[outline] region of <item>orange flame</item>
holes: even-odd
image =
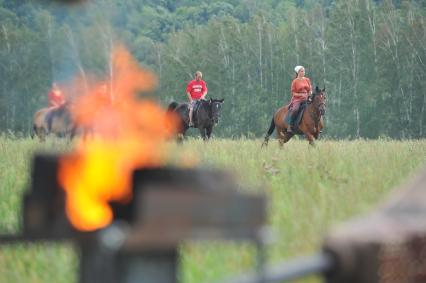
[[[96,84],[87,95],[78,97],[73,104],[72,113],[78,125],[94,133],[91,139],[82,139],[77,146],[76,152],[61,159],[58,178],[67,195],[66,208],[67,216],[74,227],[83,231],[91,231],[104,227],[110,223],[113,218],[112,211],[108,203],[112,201],[128,202],[132,197],[131,186],[131,175],[134,169],[138,168],[162,165],[165,161],[165,140],[173,134],[176,128],[176,120],[154,103],[150,101],[139,101],[134,97],[140,91],[145,92],[153,90],[157,82],[155,76],[150,72],[141,68],[128,52],[121,46],[114,49],[113,60],[113,80]]]

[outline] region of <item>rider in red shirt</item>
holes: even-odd
[[[189,107],[189,127],[193,126],[192,117],[193,109],[196,102],[198,100],[204,99],[208,91],[206,84],[202,79],[202,75],[201,71],[197,71],[195,74],[195,79],[190,81],[188,84],[186,89],[188,98],[190,102]]]
[[[308,99],[308,96],[312,94],[312,85],[310,79],[307,77],[305,77],[305,68],[302,66],[296,66],[294,70],[295,70],[296,74],[296,78],[292,82],[291,86],[291,90],[292,98],[290,103],[291,105],[291,113],[288,114],[291,115],[290,124],[286,132],[292,132],[294,127],[295,117],[298,111],[300,104]]]
[[[65,98],[62,92],[59,88],[56,83],[52,83],[52,88],[48,94],[48,106],[57,108],[61,106],[65,103]]]

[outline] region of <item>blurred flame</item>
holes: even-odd
[[[66,213],[73,226],[82,231],[92,231],[106,226],[112,221],[113,217],[112,211],[108,203],[112,201],[128,202],[132,197],[131,186],[131,174],[135,168],[162,165],[165,161],[165,140],[174,134],[177,124],[175,119],[153,102],[137,100],[135,96],[140,91],[145,92],[153,90],[157,83],[155,76],[150,72],[141,68],[124,47],[119,46],[114,48],[113,59],[113,79],[109,81],[99,82],[89,89],[88,94],[79,97],[73,102],[72,113],[74,118],[78,125],[93,132],[92,138],[81,140],[77,145],[76,152],[60,159],[59,174],[58,178],[67,195],[66,206]]]

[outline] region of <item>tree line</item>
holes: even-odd
[[[124,42],[139,61],[156,72],[161,83],[155,94],[164,105],[172,101],[186,101],[185,86],[196,70],[201,70],[208,85],[210,97],[225,99],[221,122],[214,134],[222,137],[259,136],[264,135],[274,111],[290,99],[290,83],[294,76],[294,65],[303,65],[314,84],[327,89],[327,106],[325,135],[335,138],[375,138],[380,137],[403,138],[424,138],[426,130],[426,16],[426,3],[422,1],[363,0],[285,1],[238,0],[198,2],[189,0],[175,1],[108,0],[91,2],[84,6],[65,8],[52,3],[37,4],[30,1],[0,0],[0,130],[29,133],[33,112],[46,104],[48,90],[52,81],[65,81],[76,75],[95,74],[109,76],[110,51],[116,41]]]

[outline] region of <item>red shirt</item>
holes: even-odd
[[[63,94],[60,90],[56,90],[52,89],[49,93],[48,96],[49,104],[48,102],[49,107],[55,106],[59,106],[65,103],[65,99]]]
[[[207,91],[206,83],[202,80],[197,81],[195,80],[191,80],[187,86],[187,92],[190,93],[192,99],[197,100],[199,100]]]
[[[306,100],[308,96],[311,92],[312,90],[312,86],[310,81],[309,78],[305,77],[301,78],[303,79],[299,79],[297,78],[292,81],[291,87],[292,101]],[[304,97],[297,97],[297,98],[293,96],[293,93],[306,93],[306,96]]]

